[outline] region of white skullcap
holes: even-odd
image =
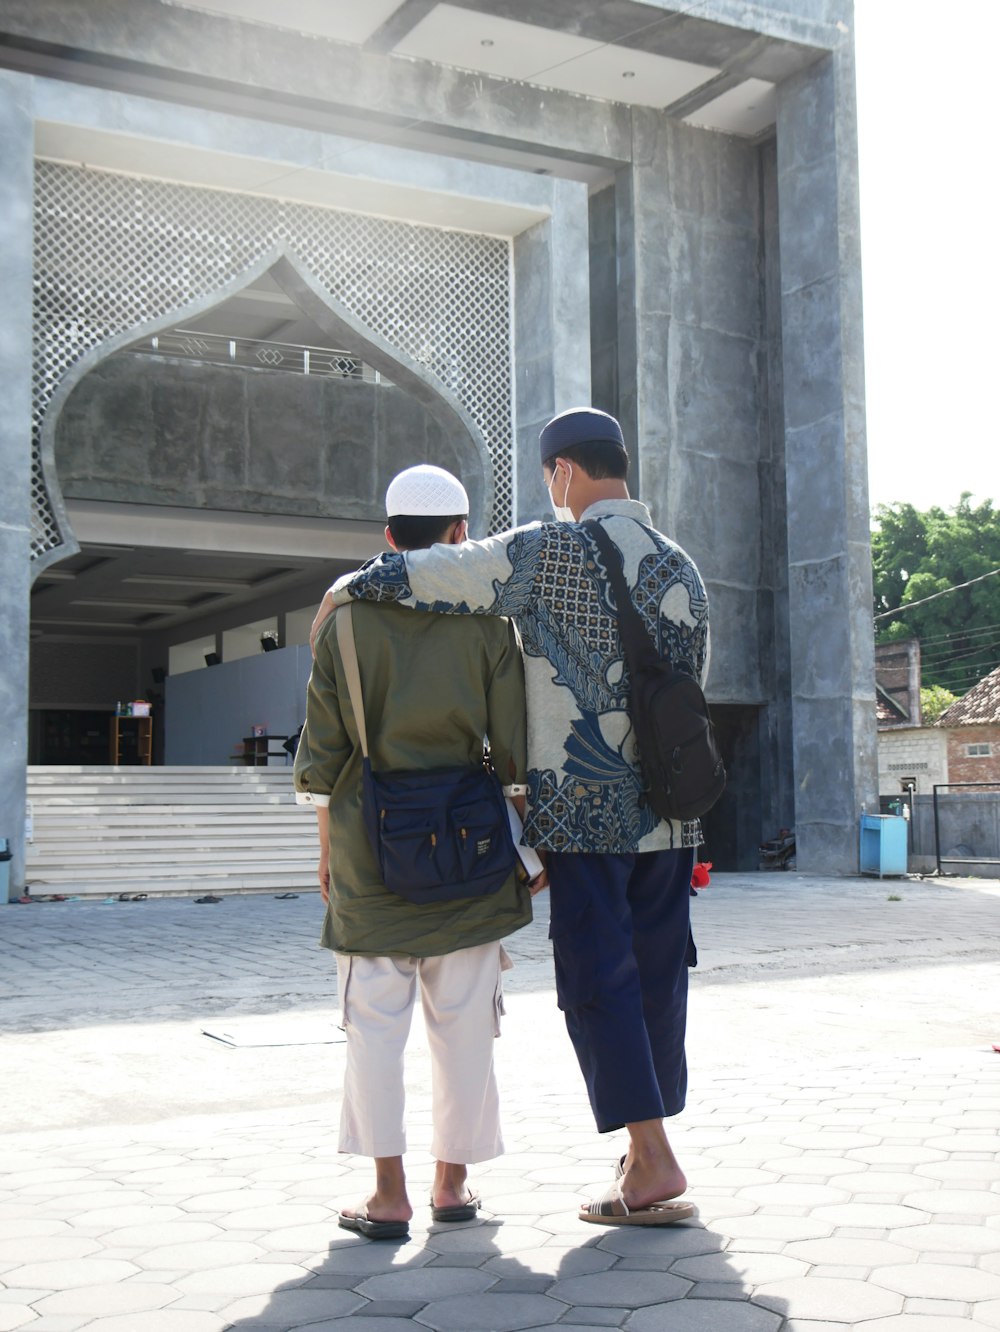
[[[434,465],[424,464],[403,470],[392,480],[386,493],[386,514],[388,518],[396,516],[438,516],[442,517],[465,516],[469,514],[469,499],[464,486],[454,475]]]

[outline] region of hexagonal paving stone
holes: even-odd
[[[288,1252],[307,1251],[315,1253],[324,1253],[335,1236],[345,1233],[337,1226],[336,1213],[331,1211],[324,1223],[305,1226],[297,1226],[269,1231],[258,1235],[256,1242],[264,1249],[273,1252]]]
[[[943,1253],[989,1254],[997,1250],[997,1236],[986,1228],[968,1225],[939,1223],[906,1228],[894,1231],[891,1237],[893,1241],[908,1248],[924,1252]]]
[[[171,1285],[130,1281],[61,1291],[36,1302],[35,1306],[39,1313],[47,1317],[61,1315],[115,1316],[161,1309],[177,1300],[181,1292]]]
[[[355,1289],[370,1300],[421,1300],[427,1302],[470,1293],[481,1294],[497,1281],[496,1275],[475,1269],[429,1267],[419,1271],[402,1271],[370,1277]]]
[[[26,1265],[6,1273],[2,1279],[9,1288],[36,1288],[53,1291],[114,1282],[134,1275],[139,1269],[130,1262],[89,1257],[65,1262],[45,1262]]]
[[[253,1243],[214,1239],[209,1243],[193,1243],[165,1246],[146,1251],[136,1256],[133,1261],[145,1270],[154,1271],[176,1270],[184,1272],[251,1262],[262,1255],[265,1250]]]
[[[769,1207],[778,1206],[813,1207],[844,1202],[849,1199],[850,1194],[841,1187],[819,1184],[798,1184],[781,1181],[774,1183],[757,1185],[739,1190],[738,1196],[747,1198],[763,1206]]]
[[[85,1257],[99,1250],[102,1246],[94,1239],[64,1235],[52,1236],[40,1236],[36,1235],[18,1239],[0,1240],[0,1262],[12,1264],[72,1259]]]
[[[895,1291],[908,1298],[919,1298],[967,1301],[1000,1299],[1000,1276],[965,1266],[932,1263],[912,1262],[905,1265],[881,1267],[873,1271],[869,1279],[875,1283]]]
[[[499,1256],[487,1259],[480,1270],[495,1277],[522,1277],[526,1275],[548,1276],[555,1280],[607,1270],[618,1262],[618,1256],[592,1247],[562,1247],[548,1243],[532,1250],[520,1251],[515,1255]]]
[[[691,1289],[691,1282],[670,1274],[647,1271],[612,1272],[574,1277],[557,1281],[546,1293],[553,1298],[560,1299],[571,1305],[595,1306],[628,1309],[663,1303],[680,1299]]]
[[[913,1256],[907,1249],[887,1241],[844,1237],[807,1240],[791,1243],[783,1250],[784,1254],[814,1264],[862,1267],[868,1269],[876,1266],[911,1261]]]
[[[104,1246],[148,1249],[182,1243],[197,1243],[210,1240],[222,1234],[218,1226],[207,1222],[177,1221],[158,1224],[130,1226],[108,1232],[102,1236]]]
[[[313,1278],[313,1273],[300,1266],[290,1264],[270,1263],[246,1263],[208,1269],[178,1277],[175,1285],[185,1294],[218,1294],[234,1296],[262,1294],[275,1291],[280,1284],[289,1287],[304,1284]]]
[[[743,1238],[762,1238],[792,1241],[803,1239],[818,1238],[829,1235],[834,1228],[832,1223],[812,1217],[800,1217],[760,1213],[747,1216],[732,1216],[715,1219],[712,1228],[734,1239]]]
[[[278,1290],[271,1293],[251,1296],[240,1299],[220,1310],[225,1326],[243,1319],[248,1320],[255,1331],[273,1328],[277,1332],[282,1332],[301,1323],[308,1323],[350,1314],[363,1307],[368,1302],[349,1290],[315,1289]]]
[[[323,1206],[287,1202],[283,1205],[245,1209],[228,1213],[217,1218],[217,1224],[228,1230],[264,1231],[327,1223],[336,1219],[330,1208]]]
[[[637,1311],[628,1321],[629,1332],[662,1332],[668,1328],[672,1332],[776,1332],[782,1322],[781,1316],[752,1304],[727,1300],[691,1299],[662,1306],[652,1306]]]
[[[243,1190],[230,1188],[222,1190],[212,1190],[191,1195],[177,1204],[186,1212],[203,1212],[210,1211],[224,1214],[256,1208],[277,1207],[288,1203],[288,1197],[279,1189],[247,1189]],[[247,1229],[256,1229],[256,1226],[248,1226]],[[186,1191],[178,1188],[178,1192]]]
[[[165,1309],[140,1315],[130,1314],[99,1319],[86,1325],[87,1332],[225,1332],[227,1325],[225,1319],[214,1313]]]
[[[906,1313],[895,1316],[871,1321],[864,1324],[864,1332],[969,1332],[974,1326],[966,1318],[937,1314],[923,1316],[919,1314]]]
[[[805,1175],[834,1177],[856,1171],[857,1163],[843,1157],[823,1156],[818,1153],[804,1152],[797,1156],[784,1156],[765,1162],[764,1168],[780,1176],[790,1176]],[[837,1180],[838,1187],[841,1182]]]
[[[428,1232],[426,1243],[428,1249],[438,1253],[461,1252],[490,1254],[515,1252],[536,1247],[539,1243],[539,1232],[528,1227],[516,1225],[505,1225],[480,1224],[471,1227],[454,1230],[439,1229]]]
[[[415,1321],[440,1332],[510,1332],[553,1323],[567,1312],[565,1305],[544,1295],[521,1294],[517,1293],[495,1294],[487,1293],[475,1296],[463,1295],[430,1303],[416,1316]]]
[[[946,1153],[926,1146],[906,1145],[887,1145],[856,1149],[849,1152],[848,1156],[853,1160],[874,1164],[917,1165],[926,1164],[945,1159]]]
[[[125,1227],[157,1224],[184,1218],[179,1207],[171,1205],[153,1205],[148,1203],[142,1204],[114,1205],[72,1214],[72,1220],[76,1226],[89,1229],[100,1235]]]
[[[1000,1328],[1000,1300],[977,1304],[975,1310],[976,1320],[994,1328]]]
[[[903,1305],[902,1297],[861,1280],[813,1277],[804,1277],[766,1284],[754,1293],[755,1302],[785,1314],[789,1317],[828,1319],[841,1322],[856,1322],[900,1313]]]
[[[946,1182],[965,1181],[986,1184],[1000,1182],[1000,1161],[993,1162],[986,1160],[971,1161],[963,1159],[949,1159],[916,1166],[913,1175]]]
[[[38,1314],[30,1306],[16,1303],[0,1303],[0,1332],[11,1332],[15,1329],[28,1328],[30,1324],[38,1318]]]
[[[724,1242],[719,1235],[695,1225],[650,1228],[638,1227],[608,1227],[608,1233],[599,1238],[596,1247],[600,1250],[623,1257],[654,1256],[661,1259],[664,1269],[676,1258],[718,1252]]]
[[[903,1199],[904,1204],[938,1214],[965,1215],[972,1217],[983,1217],[996,1216],[1000,1211],[1000,1197],[986,1189],[974,1190],[942,1189],[920,1193],[911,1193]]]
[[[670,1269],[671,1273],[700,1282],[731,1282],[750,1288],[766,1283],[804,1276],[808,1270],[808,1263],[782,1255],[733,1252],[708,1254],[679,1260]]]
[[[818,1207],[813,1210],[812,1215],[819,1220],[828,1221],[836,1227],[860,1227],[876,1229],[895,1229],[927,1223],[931,1219],[927,1212],[895,1204],[845,1203]]]
[[[496,1209],[505,1215],[518,1216],[545,1216],[566,1213],[576,1215],[585,1199],[583,1194],[551,1190],[540,1187],[535,1191],[515,1193],[503,1196],[501,1205]]]
[[[366,1276],[402,1270],[412,1270],[422,1268],[435,1260],[434,1252],[422,1247],[418,1248],[410,1244],[386,1242],[373,1243],[363,1239],[334,1243],[323,1257],[321,1263],[311,1264],[312,1270],[339,1274],[356,1275],[359,1281]]]
[[[894,1195],[902,1201],[914,1191],[914,1184],[922,1182],[914,1177],[913,1173],[875,1168],[871,1168],[863,1172],[841,1175],[836,1178],[836,1185],[847,1190],[852,1194],[865,1194]],[[858,1163],[848,1163],[854,1167]],[[929,1212],[936,1209],[928,1207]]]

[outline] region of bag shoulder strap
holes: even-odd
[[[623,646],[629,661],[636,664],[643,659],[657,655],[654,644],[639,613],[635,608],[624,576],[622,555],[598,520],[588,520],[584,525],[592,534],[604,558],[611,587],[614,594]]]
[[[368,745],[363,698],[353,621],[353,603],[347,603],[335,612],[337,638],[347,682],[349,695],[358,731],[363,757],[368,760]]]

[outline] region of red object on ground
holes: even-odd
[[[712,868],[713,862],[697,862],[694,867],[692,876],[691,885],[695,890],[707,887],[710,882],[710,877],[709,872]]]

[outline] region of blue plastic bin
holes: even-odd
[[[860,828],[860,873],[880,877],[906,875],[908,866],[908,852],[907,847],[908,825],[906,819],[893,815],[873,815],[865,813],[861,815]]]
[[[10,863],[12,856],[7,839],[0,838],[0,904],[7,904],[9,900],[10,868]]]

